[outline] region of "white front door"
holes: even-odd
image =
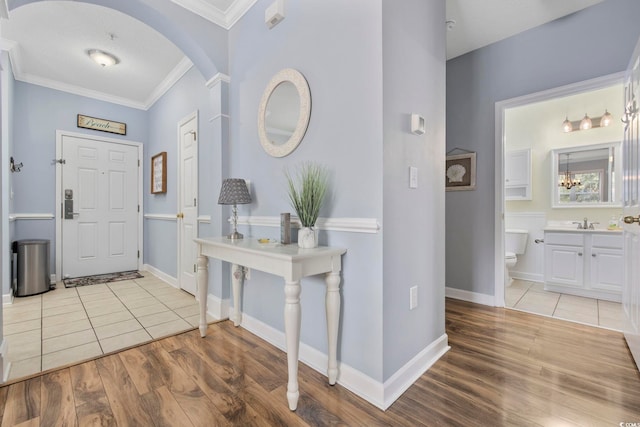
[[[123,144],[97,139],[68,135],[62,135],[61,145],[62,165],[61,181],[62,217],[61,222],[62,256],[62,276],[66,278],[133,270],[138,270],[138,218],[139,214],[138,185],[138,146]]]
[[[198,225],[197,221],[198,213],[197,205],[198,199],[198,141],[197,137],[198,119],[197,112],[180,121],[178,126],[179,148],[179,187],[178,226],[179,280],[180,288],[195,295],[197,290],[195,265],[197,248],[193,240],[198,237]]]
[[[623,200],[624,204],[623,213],[625,217],[624,234],[624,245],[625,269],[622,300],[625,319],[624,335],[637,365],[640,369],[640,225],[639,219],[640,211],[640,120],[638,108],[640,101],[640,40],[632,57],[625,81],[625,127],[623,146]]]

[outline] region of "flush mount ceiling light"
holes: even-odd
[[[103,67],[113,66],[119,63],[119,59],[113,55],[107,52],[96,49],[87,49],[87,55],[95,62]]]
[[[582,120],[578,121],[570,121],[567,116],[562,124],[562,130],[566,133],[571,132],[577,130],[586,130],[594,128],[605,127],[609,126],[613,122],[613,118],[606,108],[605,112],[602,116],[598,117],[590,118],[586,113]]]

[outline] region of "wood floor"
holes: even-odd
[[[286,396],[286,355],[250,333],[227,322],[210,325],[207,338],[201,339],[196,330],[9,385],[0,388],[0,414],[3,426],[116,426],[321,426],[336,425],[359,426],[536,426],[617,426],[621,423],[640,423],[640,376],[620,333],[509,310],[493,308],[447,299],[446,322],[451,350],[424,375],[384,413],[340,386],[329,386],[324,376],[300,363],[300,398],[297,412],[288,411]]]

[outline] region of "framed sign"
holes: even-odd
[[[166,152],[161,152],[151,158],[151,193],[153,194],[166,193],[166,176],[167,154]]]
[[[445,177],[445,185],[446,191],[475,190],[476,184],[476,152],[446,156]]]
[[[124,123],[107,120],[78,114],[77,117],[77,127],[84,128],[106,132],[118,134],[122,135],[126,135],[126,124]]]

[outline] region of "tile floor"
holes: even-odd
[[[193,296],[168,284],[147,272],[141,272],[145,276],[140,279],[66,289],[60,282],[56,289],[37,296],[14,298],[14,304],[3,306],[3,331],[8,343],[8,356],[11,366],[9,379],[13,379],[98,356],[117,350],[196,327],[199,321],[199,308]]]
[[[623,329],[623,318],[622,307],[620,303],[581,297],[553,292],[545,291],[543,283],[538,283],[515,279],[511,286],[505,288],[505,303],[507,307],[529,312],[590,325],[598,326],[619,331]]]

